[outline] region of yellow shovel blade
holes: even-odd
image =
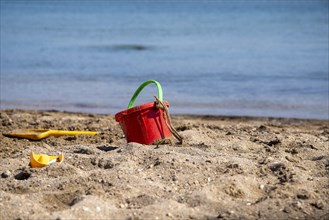
[[[30,154],[30,163],[32,168],[40,168],[56,162],[62,163],[61,162],[63,161],[64,157],[63,153],[60,154],[56,156],[50,156],[46,154],[34,154],[32,151]]]
[[[55,130],[35,129],[28,129],[26,130],[18,130],[8,133],[3,133],[4,136],[11,137],[20,138],[24,138],[32,140],[40,140],[47,137],[51,136],[60,137],[58,136],[69,135],[82,135],[80,134],[89,135],[95,135],[98,133],[95,131],[77,131],[59,130]]]

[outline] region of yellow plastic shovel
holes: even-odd
[[[56,156],[50,156],[46,154],[34,154],[32,151],[30,154],[30,163],[32,168],[40,168],[56,162],[62,163],[61,162],[63,161],[64,157],[63,153],[60,154]]]
[[[72,136],[73,135],[95,135],[98,133],[94,131],[77,131],[59,130],[55,130],[35,129],[28,129],[26,130],[17,130],[10,133],[3,133],[4,136],[11,137],[20,138],[24,138],[32,140],[40,140],[47,137],[51,136],[60,137],[58,136],[68,135]]]

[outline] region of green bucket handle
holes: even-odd
[[[158,98],[161,102],[163,99],[163,95],[162,88],[159,82],[158,82],[154,80],[148,80],[146,81],[140,85],[138,89],[136,90],[131,99],[128,105],[128,109],[132,108],[134,105],[135,101],[137,97],[144,88],[148,85],[152,83],[156,84],[158,92]]]

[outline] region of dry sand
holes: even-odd
[[[127,144],[120,127],[115,121],[113,115],[102,115],[45,111],[1,110],[1,153],[0,204],[1,212],[0,219],[217,219],[329,219],[329,121],[268,118],[190,116],[177,115],[173,117],[173,124],[184,138],[183,146],[175,145],[148,146],[135,143]],[[39,141],[33,141],[4,137],[2,133],[20,128],[35,128],[81,130],[96,130],[102,133],[95,136],[52,137]],[[64,153],[64,161],[60,164],[56,163],[44,168],[29,168],[29,155],[30,151],[51,154]]]

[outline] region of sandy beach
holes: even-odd
[[[121,128],[112,115],[104,115],[47,111],[19,110],[1,110],[0,137],[1,142],[0,219],[233,219],[329,219],[329,123],[325,120],[305,120],[299,119],[176,115],[172,116],[174,126],[184,138],[184,145],[143,145],[135,143],[127,144]],[[38,141],[5,137],[2,133],[25,128],[61,129],[70,130],[94,130],[100,132],[95,136],[73,136],[51,137]],[[55,163],[43,168],[30,168],[29,163],[30,151],[52,155],[63,152],[65,157],[62,163]]]

